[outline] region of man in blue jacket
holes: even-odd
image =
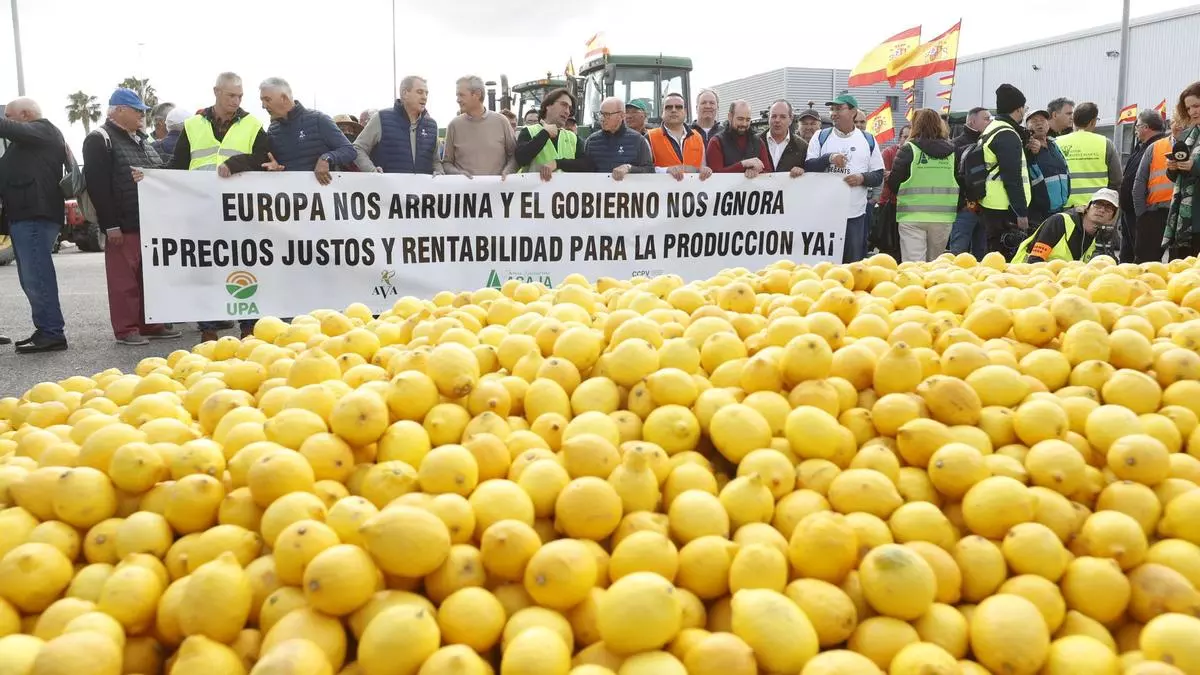
[[[355,161],[355,149],[329,116],[315,110],[309,110],[293,99],[290,85],[281,78],[267,78],[260,86],[260,97],[263,107],[272,117],[267,133],[270,147],[269,161],[261,166],[268,171],[313,171],[320,185],[327,185],[332,181],[331,168],[338,166],[348,166]]]

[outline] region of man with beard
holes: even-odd
[[[690,127],[700,134],[705,148],[720,129],[720,126],[716,119],[719,103],[719,98],[715,91],[706,89],[701,91],[697,98],[697,118]]]
[[[790,103],[783,98],[774,102],[769,110],[769,129],[762,134],[761,141],[767,146],[769,163],[767,171],[771,173],[788,173],[794,178],[803,175],[804,171],[803,165],[807,156],[808,143],[792,132],[793,111]]]
[[[819,132],[810,143],[804,169],[810,172],[824,172],[844,174],[844,180],[851,188],[844,244],[843,263],[855,262],[866,257],[868,236],[867,201],[869,188],[880,186],[883,182],[884,166],[880,148],[871,134],[857,128],[855,121],[859,108],[856,98],[848,94],[841,94],[828,104],[835,127]]]
[[[560,88],[549,92],[542,101],[539,115],[541,123],[521,128],[516,140],[515,159],[521,173],[538,170],[543,180],[549,181],[554,171],[586,171],[588,162],[577,158],[578,140],[576,134],[565,126],[575,102],[568,89]]]
[[[799,114],[799,136],[806,144],[811,142],[811,140],[821,128],[821,120],[820,113],[813,108],[811,106]]]
[[[700,173],[700,180],[705,180],[712,174],[712,170],[704,164],[704,145],[700,132],[685,125],[685,103],[681,94],[671,93],[663,99],[663,123],[661,127],[648,131],[648,138],[657,172],[670,174],[678,180],[682,180],[685,173]]]
[[[765,143],[750,131],[751,111],[749,104],[743,100],[736,100],[730,104],[727,124],[707,145],[707,164],[716,173],[737,173],[744,172],[748,178],[753,178],[765,171],[770,164],[770,157]]]
[[[620,181],[629,173],[654,173],[654,165],[649,144],[643,136],[625,125],[625,103],[618,97],[608,97],[602,101],[600,111],[600,128],[592,133],[586,140],[583,153],[592,164],[591,173],[611,173],[614,180]]]

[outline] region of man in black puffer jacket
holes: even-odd
[[[59,188],[67,151],[62,134],[52,123],[42,117],[40,109],[32,99],[18,98],[7,105],[0,121],[0,137],[11,142],[0,159],[0,233],[10,233],[17,263],[20,284],[30,304],[35,332],[30,338],[17,343],[16,353],[31,353],[62,350],[67,348],[52,251],[63,219],[63,196]]]

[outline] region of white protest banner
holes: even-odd
[[[153,323],[287,316],[362,302],[377,313],[391,307],[399,296],[430,297],[440,291],[474,290],[516,279],[553,286],[573,272],[594,280],[674,273],[689,281],[706,278],[733,267],[757,269],[784,258],[807,264],[841,260],[849,189],[839,176],[770,174],[751,179],[722,173],[702,182],[694,174],[680,181],[665,175],[633,175],[619,182],[604,174],[557,174],[546,183],[536,175],[477,177],[338,173],[330,185],[320,186],[311,172],[249,173],[221,179],[215,172],[148,170],[139,185],[146,320]]]

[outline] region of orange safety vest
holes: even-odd
[[[654,161],[656,167],[667,168],[681,164],[698,169],[703,165],[704,157],[704,144],[700,134],[690,128],[685,127],[685,134],[682,145],[683,157],[680,157],[664,128],[655,128],[650,130],[648,136]]]
[[[1147,206],[1151,207],[1162,204],[1169,204],[1173,196],[1175,184],[1167,177],[1167,155],[1172,149],[1175,141],[1173,137],[1168,135],[1152,144],[1145,152],[1152,153],[1147,186],[1146,200]]]

